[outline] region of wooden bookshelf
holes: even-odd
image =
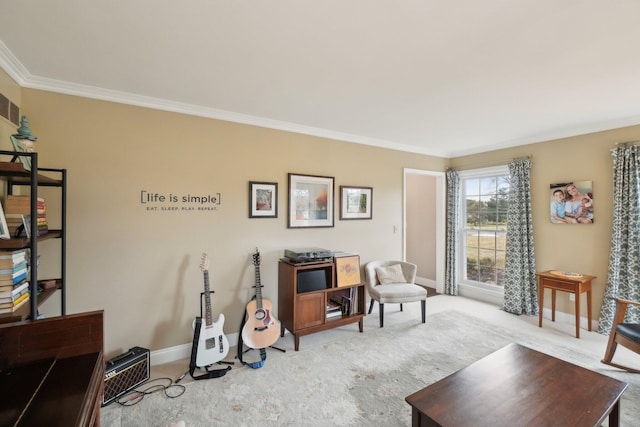
[[[0,179],[5,185],[6,191],[2,200],[4,207],[10,195],[29,195],[30,199],[28,212],[31,218],[31,230],[37,230],[37,202],[40,187],[56,187],[60,189],[60,229],[49,229],[46,234],[37,235],[33,232],[30,238],[24,237],[14,237],[10,239],[0,239],[0,251],[12,251],[22,249],[28,249],[28,256],[29,272],[27,278],[30,290],[29,302],[17,308],[15,312],[0,314],[0,323],[7,323],[38,318],[38,308],[56,292],[60,292],[60,315],[66,315],[66,226],[66,169],[58,169],[38,167],[38,153],[32,152],[20,152],[0,150]],[[38,256],[40,243],[52,239],[58,239],[60,243],[60,278],[44,280],[38,276]],[[55,281],[55,286],[44,289],[38,293],[38,285],[51,280]],[[30,157],[31,170],[26,170],[19,157]]]

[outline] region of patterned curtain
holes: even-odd
[[[506,259],[504,290],[504,310],[511,313],[517,314],[538,315],[538,299],[536,274],[531,201],[530,174],[531,162],[528,158],[523,160],[515,160],[509,164],[511,182],[508,203],[507,224]]]
[[[607,283],[599,320],[599,333],[609,335],[615,311],[615,298],[640,301],[640,146],[620,146],[612,150],[614,180],[613,185],[613,224]],[[640,323],[640,308],[628,306],[626,322]]]
[[[460,189],[460,179],[458,173],[452,169],[446,171],[447,185],[447,217],[446,240],[446,249],[445,294],[454,295],[458,295],[457,270],[457,256],[459,217]]]

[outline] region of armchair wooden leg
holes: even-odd
[[[384,304],[379,303],[379,312],[380,328],[384,327],[383,326],[384,305]]]
[[[421,300],[421,309],[422,319],[422,323],[426,323],[426,300]]]
[[[614,354],[617,347],[617,344],[615,340],[615,331],[612,331],[610,334],[607,347],[606,349],[604,358],[602,359],[602,363],[609,364],[611,363]]]
[[[400,310],[402,313],[403,309],[403,305],[404,304],[400,303]]]
[[[371,314],[374,304],[374,299],[372,298],[370,302],[369,311],[368,309],[368,314]]]

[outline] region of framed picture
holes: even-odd
[[[340,186],[340,220],[361,219],[372,219],[372,187],[367,187]]]
[[[27,239],[31,239],[31,215],[22,215],[21,217],[22,221],[22,225],[24,229]]]
[[[288,228],[330,227],[334,227],[334,177],[303,175],[289,173]]]
[[[359,255],[351,255],[347,256],[335,256],[336,279],[336,283],[338,287],[357,285],[361,283],[361,279],[359,259]]]
[[[277,218],[278,211],[277,190],[278,184],[269,182],[249,182],[249,218]]]
[[[565,224],[592,224],[594,221],[594,207],[592,181],[566,181],[568,182],[550,184],[549,198],[550,208],[550,220],[552,223]]]
[[[2,206],[2,204],[0,204],[0,238],[3,239],[11,239],[11,237],[4,213]]]
[[[24,153],[28,152],[28,148],[22,140],[14,137],[15,136],[10,136],[11,141],[14,148],[14,151],[18,152],[22,152]],[[18,156],[25,170],[30,171],[32,167],[31,160],[31,156]]]

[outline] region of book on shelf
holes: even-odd
[[[26,249],[20,249],[20,250],[8,252],[0,252],[0,265],[0,269],[5,269],[12,268],[16,265],[22,262],[26,261]]]
[[[6,285],[11,284],[15,285],[21,282],[27,278],[27,269],[25,269],[20,272],[15,274],[9,275],[4,275],[0,276],[0,285]]]
[[[6,299],[14,300],[25,291],[29,290],[29,281],[25,281],[17,285],[15,285],[11,288],[6,290],[0,290],[0,301],[5,302],[5,298]]]
[[[343,313],[341,309],[339,307],[338,309],[328,310],[327,309],[326,316],[328,318],[339,317],[343,315]]]
[[[5,214],[29,214],[31,206],[30,203],[31,199],[29,195],[8,195],[5,202]]]
[[[27,195],[8,195],[6,202],[5,215],[7,222],[7,226],[12,236],[19,237],[25,237],[30,238],[31,220],[31,198]],[[38,235],[42,235],[48,233],[48,224],[46,216],[46,206],[43,198],[37,197],[36,222],[38,230]]]
[[[30,294],[28,290],[25,292],[23,292],[18,296],[14,299],[7,301],[5,301],[0,303],[0,308],[13,308],[13,307],[21,305],[22,301],[29,298]]]
[[[3,276],[8,276],[9,274],[14,275],[23,271],[21,270],[26,270],[27,268],[27,262],[25,258],[24,260],[19,263],[7,268],[1,268],[0,271],[0,277]]]
[[[30,300],[29,293],[27,293],[25,298],[22,299],[11,307],[1,308],[0,309],[0,314],[5,314],[14,312],[29,301]]]

